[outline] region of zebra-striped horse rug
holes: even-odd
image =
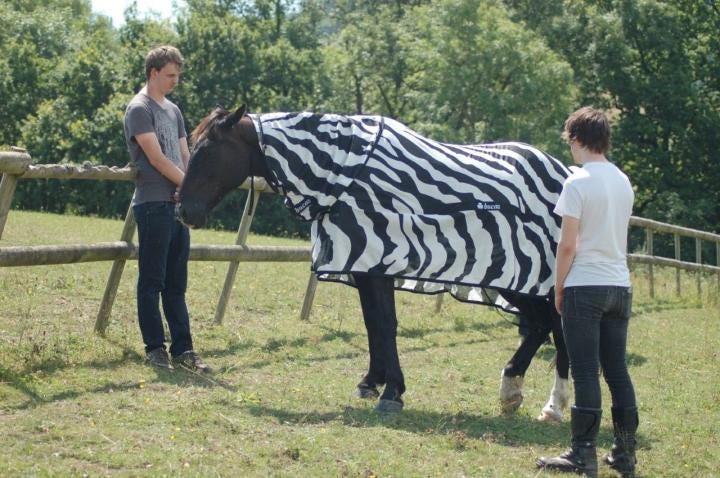
[[[424,293],[449,292],[458,299],[507,307],[497,291],[507,291],[546,297],[554,283],[554,263],[561,219],[552,212],[569,171],[561,162],[527,144],[512,142],[476,145],[452,145],[429,140],[396,121],[378,116],[347,116],[304,113],[274,113],[252,117],[277,190],[285,196],[286,205],[304,220],[312,220],[312,269],[320,279],[353,284],[352,272],[395,277],[396,288]]]

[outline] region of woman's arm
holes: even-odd
[[[564,215],[562,220],[561,231],[561,235],[557,250],[556,261],[555,305],[558,313],[562,314],[562,310],[564,287],[564,283],[569,272],[575,256],[579,231],[579,219],[570,216]]]

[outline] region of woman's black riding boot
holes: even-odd
[[[595,443],[599,429],[601,418],[602,410],[577,407],[573,406],[571,410],[571,423],[572,435],[571,448],[557,457],[550,458],[542,457],[536,462],[538,467],[556,471],[575,473],[592,478],[596,478],[598,469]]]
[[[611,411],[612,415],[615,440],[610,452],[605,456],[603,461],[612,468],[621,473],[623,478],[634,478],[635,474],[635,466],[637,462],[635,453],[636,443],[635,435],[639,424],[638,412],[636,407],[621,408],[612,407]]]

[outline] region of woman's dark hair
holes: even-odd
[[[592,152],[606,154],[610,147],[610,140],[611,128],[607,117],[604,112],[595,109],[591,107],[584,107],[579,109],[570,115],[565,122],[562,136],[565,141],[569,143],[577,141]]]

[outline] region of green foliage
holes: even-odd
[[[414,35],[407,35],[414,45],[411,62],[416,64],[417,103],[425,106],[421,120],[425,130],[450,142],[488,142],[496,140],[522,140],[536,144],[557,154],[562,150],[558,132],[563,120],[575,104],[576,89],[573,84],[573,73],[568,64],[551,51],[540,36],[511,21],[502,5],[497,1],[449,0],[437,1],[415,10],[408,24],[416,26]]]
[[[720,230],[720,198],[718,156],[720,137],[716,133],[720,120],[720,37],[717,33],[720,26],[720,10],[715,2],[647,0],[553,2],[532,2],[521,0],[508,0],[516,20],[526,22],[531,28],[544,36],[551,47],[563,55],[572,66],[579,83],[582,103],[591,103],[614,112],[613,157],[629,175],[636,187],[636,215],[708,230]],[[538,18],[539,5],[545,6],[545,16]]]
[[[284,205],[283,198],[270,194],[262,194],[256,206],[256,212],[252,221],[251,230],[257,234],[284,237],[308,238],[310,234],[310,223],[301,221]],[[248,197],[248,192],[243,190],[235,190],[226,196],[216,208],[210,217],[208,228],[237,230],[242,212]]]
[[[10,3],[4,2],[0,4],[0,24],[4,26],[0,31],[0,107],[0,143],[15,144],[18,140],[22,121],[27,115],[32,114],[44,99],[50,97],[52,93],[47,76],[52,74],[56,64],[55,60],[70,46],[73,21],[72,10],[68,8],[52,8],[39,2],[19,1]]]
[[[720,169],[718,165],[720,113],[720,10],[716,3],[687,0],[566,0],[411,0],[403,1],[307,0],[188,0],[175,24],[142,15],[131,5],[120,28],[91,13],[89,0],[14,0],[0,3],[0,144],[26,146],[36,162],[124,165],[127,161],[121,122],[126,103],[144,84],[144,54],[158,44],[177,44],[187,60],[181,84],[172,97],[184,112],[189,132],[217,103],[232,108],[244,102],[254,112],[308,110],[388,115],[442,141],[475,143],[513,139],[533,143],[561,158],[569,158],[559,135],[565,115],[585,103],[604,108],[612,115],[614,134],[612,157],[629,175],[636,187],[636,214],[705,230],[720,230]],[[128,184],[80,182],[20,182],[15,204],[18,208],[77,212],[115,217],[125,213]],[[308,227],[296,224],[275,199],[260,204],[267,219],[255,219],[262,230],[304,235]],[[241,199],[225,201],[214,217],[216,227],[235,228]]]
[[[326,100],[325,109],[343,112],[381,114],[412,122],[412,87],[408,83],[413,72],[408,57],[413,47],[412,40],[407,34],[408,23],[405,18],[405,12],[396,6],[380,5],[374,8],[371,16],[367,11],[359,10],[347,13],[342,19],[344,23],[325,48],[326,69],[331,79],[331,90]]]

